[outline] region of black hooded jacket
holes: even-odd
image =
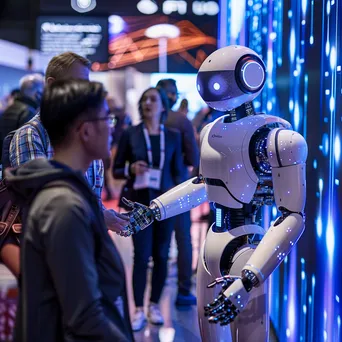
[[[23,236],[21,242],[21,270],[20,295],[14,341],[27,342],[125,341],[133,341],[128,310],[124,269],[120,256],[109,235],[105,225],[102,212],[95,196],[84,179],[83,174],[75,172],[64,166],[54,164],[44,159],[36,159],[14,170],[6,170],[8,186],[11,192],[25,203],[24,214]]]

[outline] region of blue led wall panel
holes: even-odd
[[[249,0],[238,8],[235,15],[231,11],[236,8],[237,0],[231,0],[228,4],[228,26],[225,35],[227,44],[243,43],[258,52],[265,62],[268,74],[263,94],[256,101],[257,110],[285,118],[307,139],[309,150],[307,165],[307,184],[306,229],[300,241],[276,272],[271,276],[270,285],[271,318],[281,341],[305,342],[316,341],[341,342],[341,305],[342,273],[340,268],[342,263],[342,251],[338,244],[342,240],[341,233],[342,229],[341,224],[342,192],[340,187],[341,169],[342,89],[341,59],[342,53],[341,39],[342,29],[342,0],[315,1],[311,0],[292,1],[274,0]],[[278,215],[276,208],[264,210],[265,226]],[[233,19],[243,10],[245,19],[243,25]],[[238,25],[240,27],[239,36],[232,34]]]

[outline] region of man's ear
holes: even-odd
[[[55,78],[53,77],[48,77],[46,81],[46,85],[48,86],[52,84],[55,80]]]
[[[90,123],[84,122],[80,127],[79,132],[81,140],[85,142],[88,142],[90,138],[91,134],[90,130],[92,129],[91,125],[88,124]]]

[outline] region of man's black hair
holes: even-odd
[[[78,121],[83,118],[90,118],[91,111],[95,109],[100,108],[106,96],[106,92],[102,84],[98,82],[92,82],[85,80],[59,80],[46,87],[42,98],[40,116],[42,123],[48,134],[53,147],[61,145],[67,138],[70,128]]]

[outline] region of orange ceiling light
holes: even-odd
[[[112,55],[109,60],[109,63],[95,64],[96,71],[101,71],[119,68],[150,60],[157,59],[159,55],[159,40],[146,37],[145,32],[147,28],[143,28],[133,32],[121,34],[110,41],[109,48],[109,53]],[[200,48],[197,53],[195,58],[187,51],[205,45],[210,45],[216,48],[217,40],[213,37],[207,35],[188,20],[183,20],[173,24],[179,28],[180,33],[179,37],[168,39],[167,50],[167,55],[177,54],[195,68],[198,69],[201,64],[208,55]]]

